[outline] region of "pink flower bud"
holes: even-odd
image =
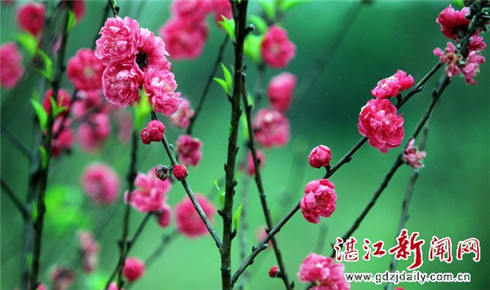
[[[324,145],[319,145],[312,150],[308,158],[310,166],[314,167],[315,168],[325,167],[329,166],[331,159],[331,152],[330,148]]]
[[[174,165],[173,169],[173,173],[176,179],[180,181],[181,180],[187,177],[188,173],[188,172],[185,166],[183,165]]]
[[[280,272],[278,266],[272,266],[269,271],[269,276],[272,278],[278,277]]]
[[[253,157],[251,152],[248,153],[247,164],[247,173],[252,176],[256,175],[255,174],[255,167]],[[260,150],[256,150],[257,156],[259,163],[259,167],[261,170],[265,164],[265,157],[264,153]]]
[[[172,212],[170,207],[168,204],[164,204],[161,209],[156,212],[156,216],[157,218],[158,224],[161,228],[165,228],[169,226],[172,218]]]
[[[70,106],[71,102],[71,97],[68,93],[68,92],[63,89],[59,89],[57,95],[56,102],[57,106],[61,106],[67,109]],[[53,96],[53,89],[50,89],[45,92],[45,95],[42,103],[43,107],[48,114],[50,114],[51,110],[51,99]],[[60,115],[65,115],[69,112],[66,110]]]
[[[166,128],[163,123],[157,120],[153,120],[148,123],[146,127],[142,130],[140,135],[141,139],[144,144],[149,144],[154,141],[162,141],[163,139],[163,135],[165,131]]]
[[[165,181],[168,177],[169,173],[169,169],[168,166],[163,165],[159,165],[154,168],[155,174],[160,180]]]
[[[415,146],[414,145],[415,139],[411,139],[408,144],[407,148],[404,151],[402,158],[404,161],[406,163],[414,169],[418,169],[419,168],[424,167],[424,164],[421,162],[425,159],[426,155],[426,151],[419,151],[417,147]]]
[[[144,275],[145,269],[145,264],[139,259],[135,257],[130,257],[126,259],[124,264],[123,273],[126,279],[130,282],[132,282],[138,279]]]

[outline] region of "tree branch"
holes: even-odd
[[[26,220],[28,216],[28,213],[21,201],[19,200],[11,188],[5,183],[3,179],[0,179],[1,183],[1,186],[3,190],[7,195],[14,205],[20,212],[23,219]]]

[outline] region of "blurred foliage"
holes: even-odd
[[[299,84],[321,54],[330,57],[328,66],[320,73],[318,81],[303,96],[296,96],[289,112],[293,140],[284,148],[264,150],[268,160],[262,172],[273,218],[277,221],[301,197],[304,184],[322,176],[323,172],[307,167],[306,159],[311,148],[323,143],[332,149],[334,163],[360,138],[356,127],[359,110],[371,97],[369,92],[381,78],[391,76],[398,68],[407,71],[418,81],[438,60],[431,51],[436,47],[444,47],[447,41],[435,20],[440,11],[453,1],[376,1],[363,6],[349,31],[340,26],[350,9],[361,1],[310,1],[286,11],[281,24],[297,47],[297,55],[286,70],[298,75]],[[434,115],[426,149],[428,155],[416,186],[407,224],[409,232],[417,231],[425,242],[423,272],[468,272],[472,274],[471,284],[401,284],[407,289],[486,289],[490,264],[484,254],[480,263],[473,262],[469,256],[448,264],[427,258],[431,236],[450,237],[453,241],[453,255],[458,241],[473,237],[480,239],[483,254],[490,241],[490,233],[484,224],[490,217],[488,209],[490,181],[488,177],[490,158],[488,153],[490,114],[490,67],[488,63],[481,66],[476,86],[467,86],[461,77],[456,77],[443,95]],[[100,264],[96,273],[87,276],[78,271],[76,289],[91,289],[103,283],[116,264],[118,253],[117,242],[121,232],[124,180],[129,162],[129,145],[122,143],[114,134],[100,152],[86,154],[76,145],[69,156],[64,156],[53,162],[49,178],[48,209],[42,255],[42,281],[48,281],[48,272],[55,263],[71,264],[78,254],[76,227],[98,230],[101,247]],[[220,287],[219,255],[211,238],[189,239],[179,236],[168,247],[133,289],[216,289]],[[384,154],[366,145],[355,155],[353,160],[332,177],[338,196],[337,209],[331,218],[322,220],[328,227],[321,254],[330,256],[332,242],[349,228],[378,187],[400,150]],[[204,142],[204,156],[198,168],[190,168],[188,179],[194,191],[213,194],[215,204],[219,204],[213,180],[223,177],[228,128],[229,104],[220,87],[214,84],[193,134]],[[34,91],[43,96],[46,85],[30,66],[27,74],[15,89],[1,91],[1,124],[29,149],[33,141],[34,115],[30,101]],[[411,170],[406,165],[397,174],[354,236],[358,239],[384,240],[387,248],[394,245],[401,207]],[[203,55],[196,60],[173,62],[173,69],[181,92],[195,105],[208,76],[225,32],[209,18],[210,34]],[[10,201],[2,193],[1,212],[1,289],[14,289],[18,282],[22,219]],[[281,231],[278,238],[289,273],[299,289],[303,287],[296,276],[300,263],[317,245],[320,225],[308,224],[298,212]],[[103,207],[90,204],[80,186],[80,177],[86,166],[94,161],[107,162],[115,168],[123,183],[118,204]],[[1,145],[2,177],[23,201],[26,192],[29,161],[2,134]],[[104,9],[105,1],[87,1],[86,16],[73,27],[68,41],[67,56],[72,56],[81,47],[91,47]],[[124,1],[120,0],[121,16],[133,16],[141,5],[140,25],[155,32],[169,18],[169,1]],[[282,281],[268,278],[267,270],[277,262],[270,248],[259,256],[250,268],[248,289],[282,289]],[[402,110],[406,133],[410,134],[431,99],[431,91],[438,81],[436,76]],[[248,206],[242,207],[249,225],[247,254],[256,241],[257,230],[265,224],[255,186],[249,181]],[[164,231],[151,221],[129,255],[146,259],[160,243],[163,236],[173,230],[174,225]],[[140,147],[138,154],[138,170],[145,173],[158,163],[169,163],[159,143]],[[14,41],[19,33],[15,23],[15,10],[21,3],[9,5],[1,2],[1,42]],[[346,272],[383,272],[389,268],[391,254],[382,258],[346,264]],[[258,76],[255,61],[246,59],[248,91],[252,93]],[[269,19],[276,17],[270,10],[271,1],[252,1],[249,14],[261,15],[263,6]],[[185,192],[176,184],[168,195],[172,206],[184,198]],[[324,50],[339,32],[343,41],[334,53]],[[131,233],[135,231],[144,214],[134,211],[131,218]],[[235,240],[232,259],[235,270],[239,263],[239,242]],[[182,131],[167,126],[166,136],[173,142]],[[228,67],[233,63],[232,50],[229,45],[222,62]],[[352,285],[352,289],[380,289],[374,284]],[[267,69],[266,82],[280,71]],[[239,175],[237,193],[241,192],[244,175]],[[221,233],[221,221],[218,215],[215,219],[217,231]],[[406,268],[412,260],[399,262],[399,269]],[[73,90],[65,77],[62,87]],[[246,148],[243,144],[238,155],[242,158]],[[484,55],[490,59],[488,48]],[[237,206],[241,197],[237,194]]]

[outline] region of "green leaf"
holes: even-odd
[[[228,86],[227,82],[225,80],[218,78],[214,78],[215,81],[219,84],[220,84],[223,89],[228,96],[230,92]]]
[[[259,64],[261,60],[260,45],[262,40],[262,36],[258,36],[251,34],[250,34],[245,38],[244,45],[244,52],[255,64]]]
[[[464,1],[462,0],[454,0],[453,3],[454,1],[455,6],[460,7],[458,8],[463,8],[464,6]]]
[[[224,208],[225,196],[225,191],[220,188],[218,182],[217,178],[215,176],[214,181],[214,185],[217,190],[218,194],[219,201],[220,205],[221,210],[222,209]]]
[[[38,216],[37,203],[36,201],[32,201],[32,210],[31,214],[33,222],[34,220],[35,222]]]
[[[36,114],[38,118],[41,131],[44,131],[46,128],[48,119],[48,115],[44,108],[41,104],[40,102],[33,98],[32,100],[31,98],[31,103]]]
[[[232,41],[235,41],[235,37],[234,32],[235,34],[235,24],[234,19],[229,19],[221,15],[222,21],[218,21],[218,22],[223,28],[227,33]]]
[[[43,169],[46,169],[48,164],[48,154],[46,150],[43,146],[39,146],[40,153],[41,157],[41,165]]]
[[[68,12],[68,18],[66,30],[66,33],[70,32],[72,29],[76,24],[76,17],[74,12],[72,11],[74,10],[69,9]]]
[[[267,31],[268,27],[266,21],[260,17],[255,15],[251,15],[250,17],[249,15],[249,21],[254,24],[260,34],[264,34]]]
[[[233,217],[233,221],[234,229],[237,230],[241,215],[243,204],[242,202],[235,212]]]
[[[226,67],[222,62],[221,65],[225,79],[227,87],[228,87],[228,92],[231,91],[232,85],[232,76],[228,69]]]
[[[248,127],[247,119],[245,114],[242,114],[240,118],[241,127],[241,131],[242,137],[244,140],[249,140]]]
[[[133,127],[135,130],[139,130],[143,125],[145,120],[150,113],[151,111],[151,105],[150,105],[148,96],[144,90],[140,90],[140,100],[139,102],[134,104],[133,109],[134,107],[134,120]]]
[[[283,0],[280,5],[280,9],[284,12],[286,12],[292,8],[300,4],[302,4],[308,2],[308,0]]]
[[[39,71],[48,81],[52,81],[53,77],[53,70],[52,61],[50,57],[44,52],[41,50],[37,50],[37,55],[39,55],[43,61],[44,67],[43,69]]]
[[[37,45],[38,41],[37,40],[32,34],[28,33],[21,33],[23,34],[18,34],[16,37],[17,42],[22,45],[27,52],[28,54],[31,58],[35,56],[37,49]]]
[[[272,21],[275,20],[275,16],[276,14],[274,2],[271,0],[260,0],[259,3],[266,14],[267,18]]]

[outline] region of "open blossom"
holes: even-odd
[[[17,23],[21,29],[25,30],[29,32],[33,35],[36,36],[43,30],[45,18],[45,7],[42,3],[29,2],[31,3],[26,3],[19,7],[17,11]]]
[[[68,290],[73,283],[75,279],[75,273],[73,269],[64,266],[58,265],[57,264],[50,273],[50,279],[52,280],[53,286],[52,290]]]
[[[203,48],[208,36],[208,27],[205,21],[196,22],[189,25],[182,19],[178,17],[174,17],[170,19],[160,28],[159,33],[165,43],[171,58],[175,60],[186,59],[193,59],[199,57],[203,50]]]
[[[154,35],[154,33],[147,29],[141,28],[139,33],[139,40],[137,44],[137,48],[138,52],[136,56],[136,61],[141,69],[145,72],[151,68],[165,71],[169,71],[171,68],[171,63],[167,60],[168,52],[166,51],[165,44],[162,38]]]
[[[67,70],[68,79],[73,83],[76,89],[88,91],[93,90],[97,90],[102,88],[102,77],[105,67],[101,61],[95,55],[94,51],[86,48],[82,48],[68,61]]]
[[[395,97],[402,91],[406,90],[414,84],[414,80],[412,76],[407,74],[406,72],[401,70],[397,70],[397,72],[392,76],[388,78],[383,79],[378,82],[376,87],[371,91],[372,95],[378,98],[384,98]]]
[[[456,10],[450,5],[442,11],[439,15],[436,21],[441,27],[441,32],[447,37],[456,40],[458,40],[467,30],[470,20],[466,19],[465,15],[469,13],[469,8],[465,7],[460,11]]]
[[[138,173],[135,182],[136,189],[129,195],[127,191],[125,194],[125,200],[126,204],[130,199],[130,205],[140,212],[155,212],[160,210],[165,204],[168,197],[167,194],[171,187],[171,184],[169,180],[163,181],[156,177],[153,168],[146,174]]]
[[[181,163],[186,166],[197,166],[200,161],[202,157],[202,152],[201,150],[202,146],[202,142],[198,139],[186,134],[178,136],[177,142],[177,146],[178,158]]]
[[[90,198],[94,202],[97,204],[109,204],[114,202],[118,198],[120,186],[120,182],[119,178],[114,170],[108,165],[100,163],[93,163],[87,167],[84,172],[81,179],[82,186],[85,192]]]
[[[53,157],[58,157],[63,151],[67,151],[71,149],[74,140],[73,135],[71,128],[71,119],[64,119],[63,117],[59,117],[55,119],[53,126],[53,132],[55,135],[51,142],[51,153]]]
[[[165,125],[161,122],[157,120],[154,120],[149,122],[146,126],[141,132],[140,137],[141,135],[141,139],[144,144],[149,144],[154,141],[162,141],[165,130]]]
[[[70,107],[71,101],[71,97],[66,90],[62,89],[59,89],[57,95],[56,105],[59,107],[63,107],[67,109]],[[51,112],[51,97],[53,97],[53,89],[51,88],[45,92],[45,95],[42,103],[43,107],[48,114],[52,113]],[[59,115],[65,115],[69,112],[67,110],[63,112]]]
[[[16,43],[7,43],[0,46],[0,85],[6,88],[10,88],[14,87],[22,76],[24,72],[24,68],[22,64],[22,54],[18,50]]]
[[[174,78],[174,74],[168,71],[157,69],[149,69],[145,75],[143,87],[148,95],[149,99],[154,111],[161,113],[167,117],[176,112],[181,102],[180,93],[175,91],[177,87],[177,84]]]
[[[181,102],[178,108],[178,110],[169,117],[170,120],[173,125],[179,128],[187,129],[190,123],[190,119],[193,117],[195,112],[190,107],[190,103],[187,99],[182,97]]]
[[[250,175],[253,176],[255,175],[255,169],[254,160],[251,152],[249,152],[247,156],[246,172]],[[259,168],[262,169],[265,164],[265,157],[264,153],[260,150],[256,150],[257,157],[259,164]]]
[[[445,68],[447,76],[451,78],[452,77],[462,72],[459,66],[461,61],[463,57],[459,53],[455,46],[452,42],[448,42],[444,52],[439,48],[434,49],[433,53],[440,58],[440,60],[446,64],[446,68]]]
[[[108,138],[111,131],[110,120],[107,114],[101,113],[96,113],[98,114],[91,115],[88,120],[81,124],[78,129],[77,134],[77,139],[79,143],[83,150],[88,151],[95,151],[101,148],[101,147]]]
[[[284,72],[271,79],[271,80],[267,89],[267,93],[271,107],[279,111],[283,112],[287,111],[290,107],[292,100],[293,95],[297,80],[295,76],[290,73]]]
[[[369,138],[368,142],[372,146],[379,149],[382,153],[387,153],[389,149],[398,147],[401,143],[404,135],[403,120],[402,115],[397,115],[397,108],[387,99],[371,99],[361,110],[359,118],[358,129],[361,135]]]
[[[330,148],[324,145],[320,145],[316,147],[310,152],[308,159],[310,166],[314,167],[315,168],[326,167],[330,165],[331,157],[331,152]]]
[[[415,145],[414,147],[415,139],[411,139],[409,142],[407,147],[404,151],[402,158],[405,162],[406,163],[414,169],[418,169],[419,168],[424,167],[424,164],[421,162],[425,159],[426,155],[426,151],[419,151],[417,147]]]
[[[190,23],[201,22],[199,21],[204,21],[206,16],[211,12],[212,6],[212,0],[174,0],[171,7],[171,11],[174,17],[177,17],[186,21]]]
[[[269,109],[262,109],[257,112],[252,124],[255,140],[261,145],[266,148],[278,146],[282,146],[286,145],[289,140],[290,136],[290,126],[287,117],[283,114],[281,112]]]
[[[139,259],[135,257],[129,257],[125,259],[123,270],[124,277],[130,282],[132,282],[138,279],[144,275],[145,271],[145,264]]]
[[[204,235],[208,233],[207,229],[199,214],[193,205],[191,200],[186,196],[183,201],[176,205],[175,209],[177,230],[188,237],[196,237]],[[215,208],[211,202],[209,202],[207,198],[199,194],[194,194],[198,202],[211,223],[213,223],[213,217],[215,213]]]
[[[96,42],[96,46],[95,55],[106,64],[113,63],[117,63],[133,59],[136,55],[138,53],[137,46],[139,38],[139,25],[137,21],[125,16],[124,20],[119,17],[112,18],[108,18],[100,31],[101,36]]]
[[[99,254],[98,256],[99,250],[99,245],[93,236],[91,232],[85,231],[78,232],[78,237],[83,257],[83,268],[86,273],[92,272],[95,268],[98,262]]]
[[[261,44],[261,54],[266,64],[273,68],[283,68],[287,66],[290,61],[294,58],[296,50],[295,45],[288,38],[286,30],[277,26],[271,26],[266,33],[263,40]]]
[[[172,212],[170,207],[168,204],[164,204],[161,209],[158,210],[155,214],[158,224],[161,228],[165,228],[169,226],[172,218]]]
[[[301,210],[303,215],[306,220],[312,223],[318,223],[320,220],[320,216],[326,217],[330,217],[336,208],[336,198],[335,187],[333,183],[326,179],[320,179],[311,181],[306,185],[305,189],[305,193],[300,203]]]
[[[478,52],[474,51],[470,51],[465,65],[463,68],[462,72],[464,76],[465,80],[468,84],[475,85],[476,83],[474,77],[476,77],[479,72],[479,66],[485,62],[485,57],[481,55]]]
[[[108,101],[121,107],[126,107],[131,105],[135,102],[139,100],[139,88],[143,80],[143,74],[137,65],[133,63],[116,63],[108,66],[103,73],[103,91],[105,96]]]
[[[300,267],[298,275],[300,281],[307,283],[307,282],[315,284],[311,289],[316,290],[345,290],[350,289],[349,283],[345,280],[344,273],[344,265],[339,263],[335,263],[333,258],[327,257],[313,253],[310,253],[303,261]]]

